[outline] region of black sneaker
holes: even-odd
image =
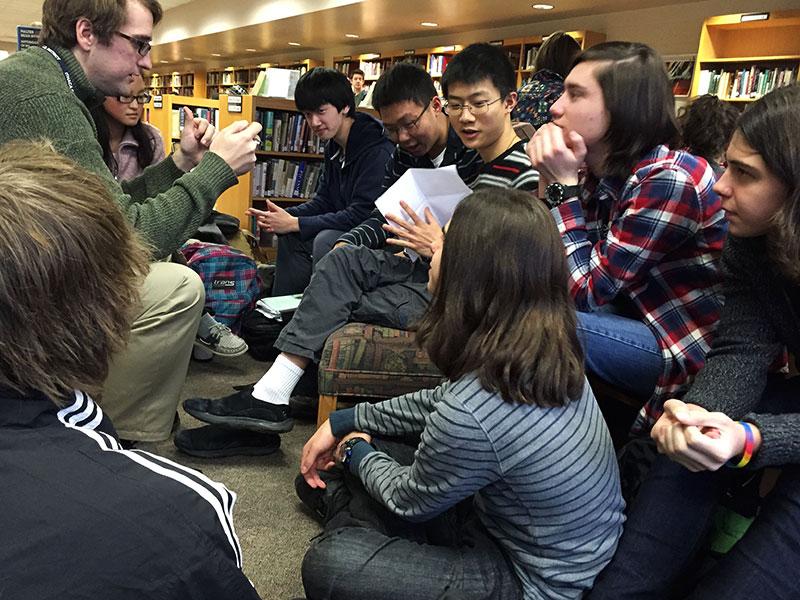
[[[252,387],[218,399],[191,398],[184,401],[183,406],[186,412],[198,419],[209,423],[224,425],[232,428],[249,430],[257,432],[280,433],[290,432],[294,424],[288,405],[278,405],[258,400],[251,395]]]
[[[325,493],[325,489],[321,488],[312,488],[305,480],[302,474],[298,474],[295,479],[295,488],[298,498],[302,501],[305,506],[309,508],[320,521],[324,523],[326,518],[327,510],[326,504],[324,499]]]
[[[270,455],[280,448],[281,441],[279,435],[271,433],[256,433],[252,431],[231,428],[218,425],[209,425],[203,427],[180,431],[175,435],[174,442],[177,449],[188,455],[205,458],[215,458],[242,455],[253,456]]]
[[[318,397],[299,395],[293,395],[290,399],[289,404],[292,416],[301,419],[311,421],[316,421],[318,413]]]

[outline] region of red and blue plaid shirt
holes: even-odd
[[[578,310],[588,312],[610,303],[621,304],[631,309],[636,317],[651,328],[661,349],[664,367],[653,394],[643,409],[635,426],[640,431],[653,424],[661,413],[664,400],[681,395],[703,364],[723,302],[719,261],[727,230],[727,222],[718,197],[712,190],[715,178],[712,170],[705,161],[685,152],[669,150],[666,146],[658,146],[637,163],[626,180],[619,178],[587,179],[580,198],[566,202],[552,211],[565,245],[570,275],[570,290]]]

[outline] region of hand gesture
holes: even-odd
[[[433,248],[436,243],[441,244],[443,237],[442,228],[428,207],[424,209],[424,220],[406,203],[401,200],[400,205],[403,211],[411,220],[410,222],[393,214],[386,214],[386,219],[395,225],[383,224],[384,230],[398,237],[386,239],[388,244],[410,249],[418,254],[429,258],[433,256]]]
[[[548,123],[539,128],[526,146],[526,151],[534,168],[538,170],[543,183],[560,183],[566,185],[574,185],[579,183],[578,172],[585,160],[587,151],[583,138],[577,132],[564,130],[552,123]]]
[[[328,471],[334,464],[334,450],[336,449],[338,440],[333,436],[329,420],[326,420],[306,443],[303,447],[300,466],[300,471],[308,485],[313,488],[325,488],[327,484],[319,477],[318,470]]]
[[[220,156],[238,176],[248,172],[252,169],[256,161],[255,151],[259,143],[258,135],[262,128],[260,124],[256,122],[249,123],[244,120],[240,120],[217,132],[210,144],[209,150]]]
[[[216,128],[208,120],[193,116],[192,110],[185,106],[182,109],[184,116],[184,126],[180,138],[179,149],[174,159],[180,168],[185,171],[190,170],[199,163],[205,153],[209,149],[216,132]]]
[[[267,211],[263,211],[251,208],[247,209],[246,214],[257,217],[257,225],[259,229],[263,229],[271,233],[282,234],[299,231],[299,222],[298,218],[291,215],[285,210],[267,199]]]

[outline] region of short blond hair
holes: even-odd
[[[138,290],[148,268],[148,253],[111,197],[103,181],[56,152],[50,143],[14,141],[0,147],[0,266],[0,385],[23,393],[42,392],[59,405],[67,400],[76,388],[97,395],[106,377],[110,356],[123,348],[139,301]]]

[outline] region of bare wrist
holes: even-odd
[[[189,172],[195,165],[186,155],[179,147],[172,155],[174,161],[177,167],[181,170],[185,172]]]

